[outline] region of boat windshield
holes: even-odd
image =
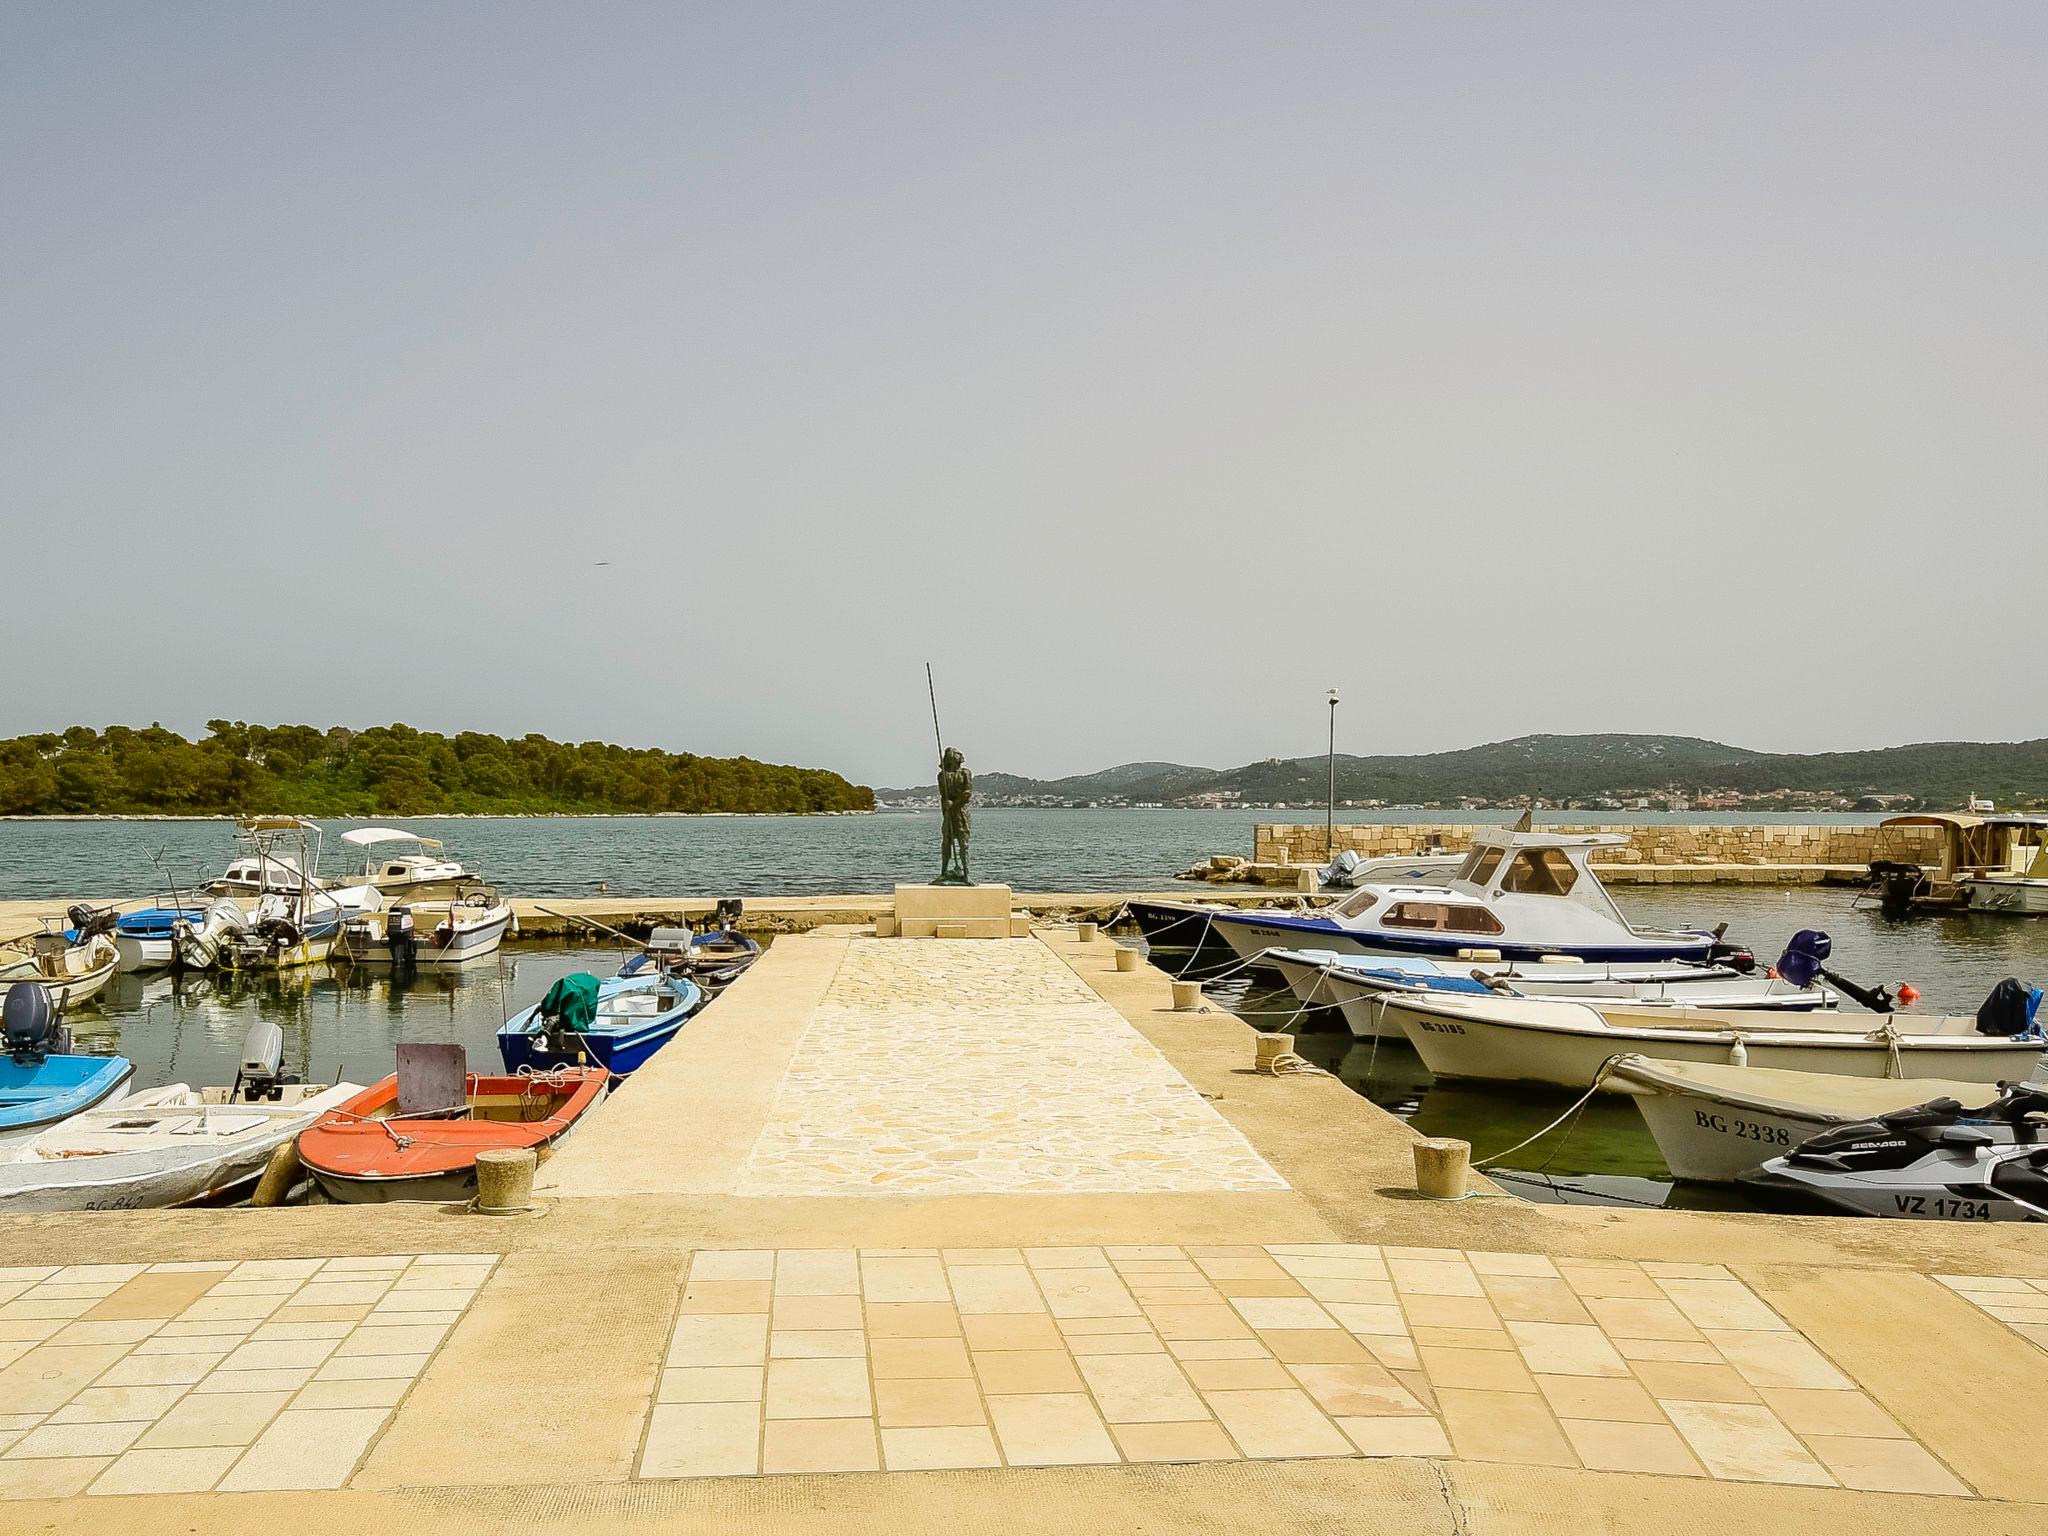
[[[1361,916],[1376,904],[1378,898],[1372,891],[1363,889],[1353,893],[1331,909],[1335,916],[1347,918]]]
[[[1525,848],[1517,854],[1502,883],[1503,891],[1530,895],[1567,896],[1579,879],[1579,870],[1559,848]]]

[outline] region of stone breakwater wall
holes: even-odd
[[[1614,833],[1629,839],[1624,845],[1596,850],[1593,862],[1644,865],[1865,865],[1876,856],[1937,863],[1940,853],[1940,834],[1937,828],[1832,825],[1679,823],[1591,823],[1543,828],[1563,833]],[[1435,843],[1445,850],[1465,850],[1481,827],[1464,824],[1339,824],[1335,827],[1335,850],[1353,850],[1363,857],[1414,854]],[[1256,826],[1254,860],[1261,864],[1326,861],[1330,855],[1323,824],[1263,824]]]

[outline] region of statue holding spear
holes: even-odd
[[[931,665],[927,662],[927,679],[936,741],[940,755],[937,779],[942,817],[942,866],[935,885],[972,885],[968,870],[968,850],[971,828],[970,804],[972,791],[972,776],[959,749],[945,747],[940,729]]]

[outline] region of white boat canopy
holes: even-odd
[[[342,840],[356,846],[365,847],[394,842],[407,842],[431,849],[443,846],[440,840],[424,837],[414,833],[398,829],[381,827],[371,827],[348,831],[342,834]]]

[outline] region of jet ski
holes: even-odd
[[[1828,1128],[1742,1177],[1744,1182],[1781,1193],[1796,1193],[1857,1214],[1897,1218],[1976,1222],[2048,1220],[2048,1082],[2006,1084],[1998,1097],[1980,1108],[1968,1109],[1952,1097],[1868,1120]]]

